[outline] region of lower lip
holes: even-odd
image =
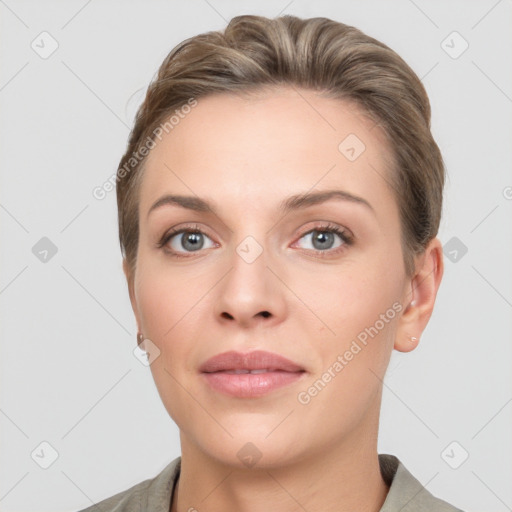
[[[272,372],[253,374],[248,373],[244,374],[233,374],[224,372],[202,373],[210,386],[215,390],[228,395],[244,398],[257,397],[262,396],[273,391],[296,382],[304,376],[305,372],[272,371]]]

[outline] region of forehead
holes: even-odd
[[[165,131],[147,158],[140,191],[141,211],[147,211],[153,202],[164,193],[195,195],[210,199],[212,203],[221,205],[229,202],[262,207],[293,193],[340,187],[349,192],[370,198],[377,202],[393,200],[389,176],[392,160],[392,153],[382,129],[356,104],[348,101],[323,97],[313,91],[283,87],[242,95],[229,93],[215,94],[197,99],[197,105],[186,114],[175,116],[172,128]]]

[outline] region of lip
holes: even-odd
[[[248,353],[242,353],[234,351],[230,351],[219,354],[209,359],[200,366],[199,370],[211,388],[224,394],[243,398],[256,397],[262,396],[273,391],[296,382],[303,377],[306,372],[304,368],[279,354],[259,350]],[[258,373],[246,373],[255,369]]]
[[[258,350],[247,353],[243,353],[235,351],[224,352],[212,357],[202,364],[199,370],[205,373],[230,370],[254,370],[263,369],[280,370],[290,372],[304,371],[304,368],[290,360],[278,354],[261,350]]]

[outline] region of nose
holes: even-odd
[[[240,327],[247,328],[261,324],[267,326],[275,325],[283,320],[286,311],[285,286],[279,277],[274,264],[272,269],[268,266],[269,260],[266,256],[265,250],[253,261],[245,256],[243,251],[238,252],[234,250],[231,256],[231,268],[216,288],[215,314],[218,321],[227,325],[232,324]]]

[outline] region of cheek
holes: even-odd
[[[316,326],[316,334],[310,337],[310,352],[318,356],[317,377],[328,372],[322,380],[328,381],[331,392],[324,393],[325,398],[335,392],[337,398],[352,403],[360,393],[373,384],[377,387],[380,383],[378,379],[384,376],[393,346],[397,322],[402,306],[399,301],[402,288],[400,265],[390,265],[389,260],[397,256],[384,253],[347,260],[347,265],[336,270],[332,267],[321,273],[303,274],[292,287],[299,297],[303,297],[309,308],[315,315],[307,315],[308,323]]]
[[[401,307],[398,301],[398,287],[392,283],[392,279],[379,280],[379,272],[372,272],[365,268],[365,272],[360,274],[355,267],[351,273],[338,276],[330,275],[329,281],[319,291],[317,279],[317,292],[313,298],[312,308],[327,325],[322,325],[319,336],[311,340],[310,351],[319,355],[319,364],[314,375],[303,385],[295,398],[305,416],[312,420],[322,416],[322,428],[326,436],[341,425],[348,430],[355,427],[367,411],[371,409],[379,393],[392,350],[397,320]]]
[[[144,254],[140,257],[136,282],[136,296],[140,314],[142,332],[160,349],[160,356],[151,366],[156,379],[156,371],[160,380],[170,378],[166,371],[173,373],[193,373],[196,369],[198,348],[208,334],[209,327],[207,323],[213,319],[212,303],[213,288],[218,277],[210,270],[204,269],[200,271],[194,265],[186,266],[174,265],[164,258],[148,256]]]
[[[136,282],[136,297],[141,319],[141,327],[147,337],[153,337],[155,342],[162,341],[170,337],[179,321],[190,311],[197,299],[197,291],[194,286],[191,286],[184,275],[175,269],[173,270],[156,259],[151,260],[140,257]]]
[[[161,399],[169,414],[181,429],[194,419],[190,405],[190,398],[184,390],[189,377],[194,371],[194,340],[198,339],[201,323],[196,317],[199,307],[197,303],[202,294],[198,288],[190,285],[190,280],[181,272],[167,268],[155,261],[144,261],[141,257],[136,291],[141,320],[141,328],[146,338],[150,339],[159,349],[159,354],[150,367],[154,381]]]
[[[398,265],[388,265],[387,258],[376,255],[376,257],[353,258],[337,268],[333,267],[320,268],[315,272],[300,271],[289,275],[290,287],[312,313],[306,316],[311,322],[315,321],[326,342],[335,343],[351,339],[366,328],[372,326],[381,316],[387,312],[400,297],[403,285]],[[394,310],[390,310],[390,316],[394,317]]]

